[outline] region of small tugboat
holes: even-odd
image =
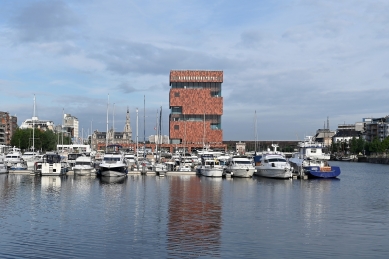
[[[341,172],[340,168],[337,166],[331,166],[327,163],[330,159],[330,155],[323,153],[323,144],[321,143],[315,142],[312,136],[306,136],[304,141],[299,143],[299,151],[292,156],[289,160],[289,162],[293,168],[293,172],[298,174],[300,176],[308,176],[308,178],[335,178],[339,176]]]

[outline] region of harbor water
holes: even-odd
[[[339,165],[342,171],[340,178],[331,180],[279,180],[255,177],[247,179],[229,178],[209,178],[192,175],[159,177],[147,175],[129,175],[124,178],[102,178],[83,176],[42,177],[25,174],[0,175],[0,258],[294,258],[389,258],[389,165],[346,162],[332,162],[333,165]]]

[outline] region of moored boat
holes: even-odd
[[[303,142],[298,143],[299,151],[293,154],[289,161],[293,168],[293,172],[301,176],[304,175],[308,176],[310,178],[335,178],[339,176],[341,172],[340,168],[337,166],[331,166],[328,162],[330,158],[330,155],[323,152],[323,144],[321,143],[315,142],[312,136],[307,136]]]
[[[61,161],[61,157],[59,154],[53,153],[47,153],[43,156],[41,166],[41,172],[40,172],[42,176],[57,176],[62,175],[66,173],[66,167],[64,167],[64,163]]]
[[[255,166],[256,171],[254,175],[271,178],[288,179],[292,177],[292,168],[283,155],[274,153],[262,153],[264,154],[254,156]]]
[[[220,161],[217,160],[213,155],[209,155],[203,154],[201,157],[202,162],[200,168],[199,166],[199,171],[201,175],[209,177],[221,177],[224,175],[224,171],[222,166],[220,165]]]
[[[234,177],[252,177],[255,171],[255,167],[253,166],[252,162],[248,157],[243,155],[238,155],[240,156],[233,156],[228,162],[227,168],[226,169],[227,173],[229,173]]]
[[[74,168],[73,166],[73,171],[74,175],[90,175],[95,172],[94,164],[91,157],[89,156],[80,156],[76,158]]]
[[[102,161],[99,165],[99,174],[102,176],[112,176],[114,177],[127,175],[128,171],[128,167],[124,158],[124,155],[119,153],[109,153],[105,154]]]

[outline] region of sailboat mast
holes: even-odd
[[[257,147],[257,120],[256,109],[255,111],[255,123],[254,127],[255,125],[254,130],[255,144],[255,153],[256,155]]]
[[[144,143],[143,156],[145,159],[146,155],[146,147],[145,132],[145,126],[146,128],[145,123],[145,94],[144,97]]]
[[[115,103],[113,103],[113,120],[112,125],[113,123],[112,130],[112,144],[114,144],[114,137],[115,139],[114,132],[114,115],[115,107]]]
[[[33,126],[33,131],[32,146],[32,152],[36,151],[35,150],[35,141],[34,143],[35,135],[35,104],[36,106],[35,101],[35,93],[34,95],[34,100],[33,115],[33,120],[32,118],[33,122],[32,120]]]
[[[159,123],[158,141],[158,144],[161,145],[162,143],[162,128],[161,124],[162,114],[162,105],[160,108]],[[161,155],[162,153],[160,149],[159,163],[161,160]]]
[[[138,108],[136,108],[136,155],[138,159]]]
[[[108,121],[109,105],[109,93],[108,95],[107,108],[107,112],[106,127],[106,146],[105,150],[107,153],[108,139]]]

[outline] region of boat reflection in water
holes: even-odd
[[[168,208],[169,219],[168,222],[167,246],[169,257],[176,257],[180,258],[191,257],[220,257],[222,218],[222,178],[213,178],[192,176],[184,179],[177,177],[172,177],[170,183],[170,196]]]
[[[45,176],[41,177],[41,186],[44,187],[60,187],[61,185],[61,177],[57,176]]]
[[[108,176],[100,176],[100,182],[103,183],[110,184],[114,183],[121,184],[119,183],[124,183],[127,178],[127,175],[123,175],[123,176],[112,177]]]

